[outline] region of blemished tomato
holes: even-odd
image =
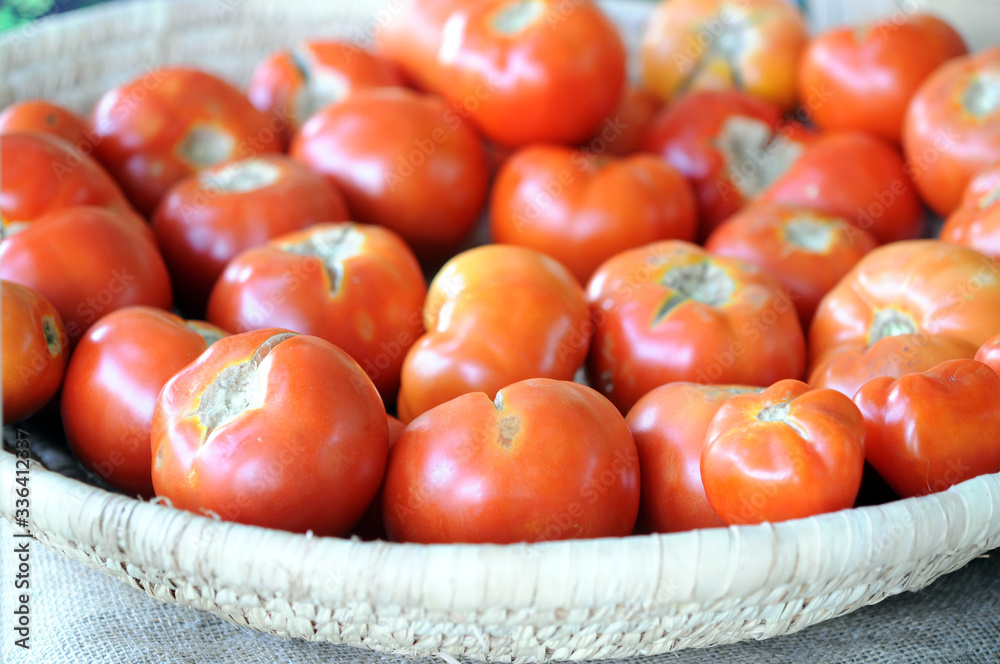
[[[906,108],[919,86],[933,71],[947,60],[967,53],[967,48],[961,36],[944,20],[928,14],[899,12],[867,24],[830,29],[811,40],[800,60],[797,77],[798,93],[801,100],[820,92],[827,101],[811,107],[813,121],[821,129],[852,129],[870,132],[896,144],[900,143]]]
[[[966,189],[959,205],[947,218],[941,230],[939,238],[943,241],[971,247],[995,260],[1000,259],[1000,161],[973,177]]]
[[[530,247],[555,258],[571,270],[583,284],[601,263],[619,252],[660,240],[674,239],[694,241],[697,230],[697,206],[690,184],[679,172],[657,156],[642,154],[621,158],[601,156],[555,145],[537,145],[523,148],[505,162],[493,184],[490,203],[490,228],[494,242]]]
[[[71,111],[49,101],[41,99],[32,99],[14,103],[4,109],[0,114],[0,134],[32,132],[41,132],[60,138],[81,152],[88,153],[93,149],[95,138],[83,119]]]
[[[644,395],[662,384],[678,381],[718,384],[768,385],[780,379],[801,376],[805,367],[805,339],[793,302],[774,277],[748,262],[712,255],[696,245],[679,241],[665,241],[622,252],[601,265],[586,287],[594,332],[588,359],[588,375],[593,384],[625,413]]]
[[[475,224],[486,201],[489,173],[485,153],[478,135],[437,97],[397,88],[359,90],[340,103],[325,108],[307,122],[292,143],[290,154],[342,190],[356,221],[385,226],[402,236],[422,260],[442,260],[463,240]]]
[[[323,222],[348,220],[350,216],[344,197],[333,185],[298,162],[283,155],[270,154],[224,163],[185,177],[170,188],[163,198],[152,219],[152,226],[175,285],[178,307],[193,315],[202,316],[212,288],[230,260],[242,251],[262,244],[277,237]]]
[[[1000,330],[1000,270],[992,260],[972,249],[927,239],[893,243],[877,248],[864,257],[821,302],[809,331],[810,360],[815,364],[832,349],[849,344],[862,349],[885,337],[915,333],[951,336],[977,347]]]
[[[379,489],[388,455],[388,429],[385,410],[374,386],[359,366],[343,351],[323,339],[276,329],[266,329],[222,338],[166,383],[155,405],[152,427],[152,479],[156,494],[170,499],[172,506],[194,512],[214,513],[224,520],[322,536],[344,535],[361,517]]]
[[[1000,376],[1000,334],[999,334],[985,341],[977,350],[973,359],[983,363],[991,367]]]
[[[460,0],[401,0],[379,11],[376,21],[369,30],[374,33],[377,52],[395,62],[411,85],[428,92],[439,92],[437,58],[442,41],[444,25],[450,15],[460,4]]]
[[[258,111],[240,90],[214,75],[194,69],[165,68],[151,71],[138,78],[106,92],[93,109],[92,125],[97,137],[95,155],[114,176],[134,206],[144,215],[149,216],[169,188],[183,177],[226,161],[280,151],[284,148],[283,134],[287,121]]]
[[[401,73],[391,61],[344,41],[305,41],[292,49],[275,52],[257,65],[248,87],[248,98],[258,110],[287,120],[286,137],[290,138],[306,120],[327,105],[338,102],[355,90],[371,87],[400,86],[404,84]]]
[[[591,331],[586,302],[580,285],[562,264],[534,250],[510,245],[489,245],[465,251],[448,261],[430,283],[424,309],[425,334],[411,347],[404,360],[398,404],[398,417],[405,422],[438,405],[469,392],[493,394],[511,383],[532,378],[572,379],[586,357]]]
[[[865,460],[866,438],[865,419],[850,398],[834,390],[813,389],[798,380],[782,380],[759,393],[734,396],[719,408],[708,429],[701,461],[702,478],[709,503],[726,524],[752,524],[801,518],[852,507],[859,493]]]
[[[481,392],[465,394],[425,413],[406,427],[391,451],[383,489],[382,512],[387,534],[391,540],[430,543],[502,543],[626,536],[632,532],[640,501],[639,462],[634,441],[624,419],[611,403],[591,388],[568,381],[534,379],[517,382],[499,391],[494,399]]]
[[[279,327],[321,337],[343,349],[362,366],[386,403],[395,402],[404,355],[424,331],[421,313],[427,288],[418,260],[400,237],[387,229],[367,224],[317,224],[306,230],[285,235],[265,245],[245,251],[231,261],[212,292],[208,309],[208,320],[236,333],[266,327]]]
[[[621,156],[626,156],[640,151],[647,132],[662,105],[658,97],[651,92],[639,86],[626,83],[617,106],[609,113],[601,127],[582,146],[592,152]]]
[[[656,388],[640,399],[628,413],[626,421],[633,435],[639,455],[641,498],[636,528],[639,533],[675,532],[726,525],[708,503],[701,475],[701,457],[709,424],[721,405],[737,394],[760,392],[763,388],[726,385],[703,385],[685,382],[675,382]]]
[[[750,205],[731,217],[711,234],[704,246],[712,254],[740,259],[755,264],[776,277],[792,298],[804,329],[808,328],[820,300],[862,257],[878,245],[877,240],[867,232],[850,225],[843,218],[792,206],[762,203]]]
[[[1000,155],[1000,45],[968,56],[955,58],[935,70],[923,83],[912,98],[904,120],[903,143],[909,172],[925,202],[941,216],[948,216],[957,207],[968,184],[978,173],[995,163]]]
[[[146,305],[168,310],[172,307],[172,291],[166,267],[152,239],[135,225],[134,217],[103,208],[88,206],[75,206],[58,210],[38,219],[23,230],[0,241],[0,277],[32,288],[51,301],[63,319],[71,347],[75,346],[84,332],[100,317],[120,308],[131,305]]]
[[[868,382],[855,395],[854,400],[864,415],[867,431],[867,460],[898,495],[904,498],[942,491],[960,482],[983,474],[1000,472],[1000,378],[989,366],[974,360],[960,359],[943,362],[924,372],[910,373],[899,378],[881,377]]]
[[[68,340],[61,316],[48,300],[30,288],[5,280],[0,282],[2,320],[0,362],[2,366],[2,418],[4,424],[15,422],[30,416],[47,404],[61,387],[69,355]]]
[[[93,205],[135,215],[134,211],[119,187],[107,172],[92,158],[76,151],[67,143],[58,137],[37,133],[11,133],[0,136],[0,216],[4,233],[18,230],[49,212],[75,205]],[[137,225],[144,222],[136,218]]]
[[[783,111],[791,110],[796,102],[795,72],[797,64],[808,39],[807,29],[800,11],[784,0],[744,0],[737,2],[722,0],[662,0],[653,11],[643,34],[640,50],[643,83],[665,101],[677,98],[688,92],[706,89],[741,89],[775,104]]]
[[[70,447],[81,464],[127,494],[149,499],[154,495],[151,474],[150,434],[154,407],[160,390],[172,376],[198,357],[213,341],[226,335],[225,331],[203,323],[187,322],[172,313],[151,307],[136,306],[119,309],[98,320],[87,332],[74,350],[63,384],[60,401],[63,427]]]

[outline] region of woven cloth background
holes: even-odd
[[[81,564],[64,558],[32,540],[30,566],[31,648],[26,651],[14,645],[12,612],[15,605],[13,540],[11,529],[2,525],[2,593],[0,597],[0,661],[4,664],[178,664],[182,663],[251,664],[279,662],[293,664],[402,664],[414,660],[382,655],[350,647],[285,639],[241,628],[198,610],[165,604]],[[725,664],[730,662],[884,664],[1000,663],[1000,549],[988,557],[976,559],[965,568],[942,578],[923,591],[892,597],[881,603],[783,637],[700,650],[689,650],[626,661],[648,664]]]

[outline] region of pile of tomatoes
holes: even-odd
[[[70,448],[83,465],[123,492],[223,519],[298,532],[422,542],[511,542],[627,535],[799,518],[854,506],[864,482],[881,479],[901,498],[932,493],[1000,466],[1000,47],[969,55],[961,37],[940,18],[901,11],[875,22],[809,36],[798,10],[784,0],[668,0],[654,8],[641,39],[638,78],[629,80],[622,35],[591,0],[395,0],[380,13],[377,49],[319,39],[273,54],[259,64],[246,91],[202,70],[173,67],[155,70],[105,93],[86,119],[44,100],[17,102],[0,115],[3,420],[60,417]],[[946,220],[939,239],[917,239],[930,233],[929,209]]]

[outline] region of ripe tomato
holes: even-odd
[[[995,260],[1000,259],[1000,161],[972,179],[965,191],[959,205],[947,218],[940,232],[940,240],[971,247]]]
[[[560,146],[535,145],[523,148],[505,162],[493,185],[490,206],[490,228],[494,241],[530,247],[552,256],[568,267],[581,282],[585,282],[600,264],[618,252],[659,240],[676,239],[694,241],[697,229],[697,209],[691,186],[681,174],[658,157],[642,154],[620,159],[592,154]]]
[[[152,480],[157,495],[169,498],[174,507],[195,512],[212,512],[229,521],[319,535],[343,535],[359,520],[380,487],[388,452],[388,429],[384,407],[373,384],[347,354],[323,339],[275,329],[265,329],[222,338],[166,383],[155,405],[152,427]]]
[[[30,288],[5,280],[0,282],[2,318],[0,366],[2,366],[2,418],[4,424],[15,422],[32,415],[48,403],[60,388],[69,356],[66,331],[61,317],[53,305],[44,297]]]
[[[775,104],[784,111],[790,110],[796,102],[795,73],[800,56],[808,41],[806,25],[799,11],[784,0],[744,0],[735,3],[724,0],[663,0],[654,8],[642,37],[640,52],[643,83],[665,101],[679,97],[686,92],[707,89],[741,89]]]
[[[909,171],[924,201],[941,216],[947,216],[959,205],[964,190],[975,175],[996,162],[1000,151],[1000,45],[969,56],[956,58],[940,67],[924,81],[911,100],[904,120],[903,141]]]
[[[842,218],[791,206],[762,203],[749,206],[718,227],[706,241],[705,248],[712,254],[740,259],[755,264],[776,277],[792,298],[804,329],[808,328],[820,300],[863,256],[877,246],[877,240],[867,232],[853,227]]]
[[[286,140],[307,120],[323,107],[340,101],[355,90],[371,87],[394,86],[404,85],[401,73],[391,61],[344,41],[306,41],[291,50],[282,50],[272,54],[257,65],[248,87],[248,97],[257,109],[270,115],[288,119],[285,130]]]
[[[71,111],[46,100],[32,99],[14,103],[4,109],[0,116],[0,134],[35,132],[45,133],[60,138],[81,152],[88,153],[93,149],[94,139],[93,135],[82,118]]]
[[[925,372],[910,373],[896,379],[888,377],[875,378],[861,387],[853,399],[864,415],[867,431],[867,459],[898,495],[905,498],[942,491],[955,484],[982,474],[1000,472],[1000,377],[988,366],[975,360],[959,359],[944,362]]]
[[[400,234],[422,259],[438,260],[457,246],[476,223],[486,199],[489,173],[485,154],[478,136],[437,97],[396,88],[362,90],[312,116],[292,143],[290,154],[342,190],[356,221],[382,225]]]
[[[168,273],[153,241],[135,226],[134,219],[104,208],[85,206],[75,206],[58,210],[38,219],[23,230],[0,241],[0,277],[32,288],[52,302],[64,321],[71,347],[77,343],[84,332],[101,316],[124,306],[142,304],[170,310],[172,303],[172,293]]]
[[[444,25],[450,15],[459,5],[459,0],[403,0],[390,4],[378,12],[373,30],[378,53],[387,57],[397,65],[409,82],[419,89],[429,92],[439,92],[437,56],[442,42]]]
[[[626,83],[617,105],[607,116],[602,126],[582,146],[593,153],[626,156],[639,151],[650,126],[661,107],[661,103],[658,97],[644,88]]]
[[[499,391],[493,401],[483,392],[464,394],[425,413],[405,427],[390,455],[383,491],[383,518],[390,540],[429,543],[495,543],[624,536],[632,533],[640,501],[639,462],[634,441],[624,420],[611,403],[594,390],[574,382],[533,378],[512,384]]]
[[[641,498],[636,529],[640,533],[675,532],[726,525],[708,503],[701,475],[701,457],[709,424],[721,405],[737,394],[760,392],[762,388],[725,385],[703,385],[677,381],[656,388],[640,399],[628,413],[626,421],[633,435],[639,455]]]
[[[521,146],[537,142],[578,143],[590,137],[617,104],[626,78],[626,52],[615,26],[592,0],[486,0],[472,3],[457,3],[444,25],[438,55],[436,80],[441,92],[463,118],[469,118],[486,137],[502,145]]]
[[[227,334],[222,330],[206,324],[190,323],[164,310],[141,305],[119,309],[103,317],[88,330],[75,349],[67,370],[61,394],[62,422],[70,448],[81,464],[127,494],[150,498],[154,495],[151,475],[150,433],[154,407],[158,394],[168,379],[198,357],[213,341]]]
[[[404,423],[437,405],[469,392],[493,393],[515,382],[531,378],[572,379],[586,357],[591,331],[583,290],[569,271],[556,261],[534,250],[508,245],[488,245],[463,252],[447,262],[430,284],[424,309],[425,334],[411,347],[404,360],[398,402],[398,416]]]
[[[707,497],[714,510],[727,524],[752,524],[801,518],[852,507],[859,492],[865,458],[865,422],[860,411],[849,398],[834,390],[813,389],[798,380],[781,380],[760,393],[735,396],[721,406],[709,425],[701,461],[701,471]]]
[[[991,367],[1000,376],[1000,333],[984,342],[977,350],[973,359],[983,363]]]
[[[231,261],[212,292],[208,309],[208,320],[228,330],[239,333],[264,327],[278,327],[321,337],[343,349],[362,366],[386,403],[394,403],[399,386],[399,377],[405,353],[424,331],[421,314],[427,287],[417,259],[399,236],[386,229],[371,225],[329,223],[316,225],[239,254]]]
[[[594,332],[588,360],[588,374],[594,385],[626,413],[640,397],[662,384],[678,381],[720,384],[767,385],[783,378],[802,376],[805,365],[804,335],[794,305],[775,278],[748,262],[710,255],[698,246],[679,241],[665,241],[620,253],[603,264],[588,283],[587,292]]]
[[[812,362],[816,363],[831,349],[848,344],[863,348],[873,344],[885,337],[917,333],[952,336],[977,347],[1000,329],[1000,268],[985,256],[974,250],[933,240],[914,240],[889,244],[876,249],[864,257],[821,302],[811,327],[809,349]]]
[[[114,176],[137,209],[144,215],[150,215],[170,186],[185,176],[234,158],[245,158],[268,152],[280,152],[284,146],[282,138],[287,121],[256,110],[242,92],[214,75],[193,69],[167,68],[151,71],[140,77],[105,93],[93,111],[92,125],[98,138],[95,154]]]
[[[14,232],[49,212],[75,205],[91,205],[105,207],[123,213],[136,215],[121,190],[107,172],[92,158],[76,151],[67,143],[56,137],[35,132],[4,134],[0,140],[0,170],[3,174],[0,184],[0,214],[4,233]]]
[[[947,22],[928,14],[899,12],[864,25],[841,27],[826,31],[812,39],[799,62],[797,81],[799,98],[804,99],[819,90],[828,101],[811,108],[813,122],[822,129],[852,129],[870,132],[896,144],[901,142],[902,126],[908,104],[921,83],[943,62],[968,52],[961,36]]]
[[[260,245],[274,238],[321,222],[347,220],[350,216],[344,198],[336,188],[301,164],[283,155],[261,155],[216,166],[182,178],[164,196],[152,219],[153,228],[176,287],[178,304],[183,310],[202,315],[212,288],[230,260],[243,250]]]

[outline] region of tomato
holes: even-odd
[[[860,341],[848,342],[830,349],[812,365],[808,382],[812,387],[834,389],[852,398],[859,388],[869,380],[881,376],[897,378],[908,373],[928,370],[943,361],[962,358],[971,359],[975,354],[978,347],[966,340],[948,335],[919,332],[882,337],[869,344]]]
[[[930,14],[898,12],[866,24],[831,29],[813,38],[800,59],[797,77],[798,95],[803,99],[819,91],[830,101],[811,108],[813,122],[822,129],[855,129],[870,132],[896,144],[900,144],[904,117],[910,100],[920,85],[933,71],[947,60],[967,53],[967,48],[961,36],[946,22]]]
[[[874,344],[884,337],[916,333],[951,336],[977,347],[1000,329],[1000,269],[987,257],[974,250],[933,240],[912,240],[879,247],[864,257],[821,302],[809,332],[810,358],[814,364],[833,348],[847,344],[862,348]]]
[[[14,232],[49,212],[75,205],[94,205],[134,215],[133,209],[116,183],[94,159],[78,152],[60,138],[38,133],[10,133],[0,137],[0,170],[3,174],[0,184],[0,212],[4,233]]]
[[[399,377],[405,353],[423,332],[421,312],[427,288],[417,259],[398,235],[386,229],[371,225],[328,223],[283,236],[263,246],[245,251],[231,261],[212,292],[208,309],[208,320],[230,331],[241,332],[264,327],[278,327],[321,337],[343,349],[363,367],[386,403],[394,403],[399,386]]]
[[[556,261],[534,250],[508,245],[488,245],[463,252],[446,263],[431,282],[424,307],[425,333],[410,349],[403,361],[397,414],[404,423],[438,405],[469,392],[493,393],[515,382],[531,378],[572,379],[586,357],[591,331],[583,291],[570,272]]]
[[[910,373],[899,378],[883,377],[873,379],[861,387],[853,399],[864,415],[867,431],[867,459],[898,495],[905,498],[942,491],[960,482],[983,474],[1000,472],[1000,377],[988,366],[975,360],[960,359],[943,362],[924,372]]]
[[[116,309],[131,305],[147,305],[169,310],[172,305],[172,292],[167,270],[153,241],[134,225],[134,219],[104,208],[76,205],[53,212],[37,220],[23,230],[0,241],[0,277],[32,288],[51,301],[64,321],[71,348],[98,318]]]
[[[884,140],[864,132],[845,131],[820,134],[803,152],[801,156],[780,175],[761,196],[761,200],[809,208],[844,218],[857,227],[868,231],[882,243],[915,238],[922,234],[924,218],[921,203],[899,151]]]
[[[412,85],[424,91],[439,92],[437,57],[442,42],[444,25],[450,15],[460,5],[460,0],[399,0],[384,7],[376,15],[376,20],[369,32],[374,33],[377,52],[393,61]]]
[[[248,87],[248,98],[258,110],[278,117],[287,118],[286,141],[310,117],[327,105],[338,102],[353,91],[369,87],[394,86],[403,85],[403,79],[395,64],[345,41],[304,41],[293,49],[275,52],[257,65]]]
[[[486,199],[489,173],[486,157],[478,136],[438,98],[397,88],[360,90],[338,104],[325,108],[306,123],[291,145],[291,155],[338,187],[344,194],[356,221],[382,225],[400,234],[421,258],[437,261],[461,243],[477,221]]]
[[[813,389],[798,380],[782,380],[759,393],[735,396],[721,406],[709,425],[701,461],[701,471],[707,497],[714,510],[727,524],[752,524],[801,518],[852,507],[859,493],[865,458],[865,422],[859,409],[849,398],[834,390]]]
[[[1000,334],[999,334],[985,341],[977,350],[973,359],[983,363],[990,367],[1000,376]]]
[[[2,366],[2,418],[4,424],[19,421],[35,413],[48,403],[60,388],[69,356],[66,331],[61,317],[53,305],[44,297],[30,288],[8,281],[0,281],[2,318],[0,366]]]
[[[168,190],[153,216],[152,225],[176,286],[178,303],[182,309],[201,316],[213,286],[230,260],[243,250],[260,245],[274,238],[321,222],[348,220],[350,216],[343,196],[333,185],[301,164],[282,155],[263,155],[237,161],[227,162],[181,179]]]
[[[785,171],[803,152],[806,139],[795,124],[781,123],[780,111],[773,105],[738,91],[704,91],[691,93],[664,107],[654,119],[644,141],[644,149],[660,155],[692,181],[698,201],[703,237],[764,190],[772,180]]]
[[[142,306],[120,308],[103,317],[88,330],[75,349],[67,370],[61,394],[62,422],[69,446],[81,464],[127,494],[149,499],[154,495],[151,474],[150,434],[154,407],[160,390],[172,376],[198,357],[213,341],[227,334],[214,326],[192,324],[164,310]]]
[[[783,378],[802,376],[805,363],[804,336],[794,305],[775,278],[748,262],[710,255],[698,246],[679,241],[665,241],[622,252],[604,263],[586,285],[594,332],[588,359],[588,374],[593,384],[625,413],[640,397],[662,384],[678,381],[720,384],[767,385]]]
[[[344,535],[359,520],[380,487],[388,453],[388,429],[384,407],[372,382],[347,354],[326,340],[276,329],[265,329],[222,338],[166,383],[155,405],[152,426],[152,482],[157,495],[167,497],[176,508],[219,515],[224,520],[321,536]]]
[[[639,86],[626,83],[617,105],[607,116],[602,126],[584,143],[584,147],[593,153],[626,156],[639,151],[646,134],[661,106],[659,98],[651,92]]]
[[[618,101],[626,79],[626,52],[615,26],[592,0],[486,0],[472,3],[458,3],[444,25],[438,55],[436,80],[441,92],[463,118],[468,118],[487,138],[504,145],[521,146],[537,142],[578,143],[592,136]]]
[[[524,148],[506,161],[493,185],[490,206],[490,228],[494,241],[530,247],[552,256],[568,267],[581,282],[585,282],[600,264],[618,252],[659,240],[671,239],[694,240],[697,227],[697,209],[691,187],[681,174],[657,157],[643,154],[622,158],[600,156],[559,146],[534,145]]]
[[[4,109],[0,116],[0,134],[35,132],[45,133],[60,138],[81,152],[88,153],[93,149],[94,137],[83,119],[71,111],[46,100],[32,99],[14,103]]]
[[[533,379],[514,383],[499,391],[494,399],[481,392],[466,394],[428,411],[404,428],[390,455],[383,491],[383,518],[390,540],[429,543],[495,543],[626,536],[632,532],[640,501],[639,461],[634,442],[622,415],[596,391],[577,383],[547,379]]]
[[[965,191],[959,205],[946,219],[938,237],[943,241],[971,247],[995,260],[1000,259],[1000,162],[997,162],[972,179]]]
[[[236,158],[245,158],[268,152],[280,152],[284,146],[282,136],[288,121],[274,116],[270,117],[255,109],[243,93],[225,81],[211,74],[193,69],[165,68],[151,71],[105,93],[94,109],[92,122],[97,138],[95,154],[114,176],[130,200],[143,215],[150,215],[170,186],[187,175]]]
[[[749,206],[718,227],[706,241],[705,248],[712,254],[740,259],[755,264],[776,277],[792,298],[804,329],[808,328],[820,300],[861,258],[878,244],[873,236],[848,224],[843,218],[791,206],[761,203]]]
[[[995,163],[1000,155],[1000,45],[969,56],[956,58],[938,68],[923,83],[912,98],[904,120],[903,143],[909,171],[924,201],[941,216],[948,216],[960,203],[965,188],[976,174]]]
[[[666,101],[679,97],[687,92],[708,89],[741,89],[775,104],[785,112],[796,104],[795,73],[800,56],[808,41],[807,29],[800,12],[785,0],[744,0],[737,2],[722,0],[663,0],[654,9],[643,34],[640,49],[643,83]]]
[[[627,414],[626,421],[633,435],[639,455],[641,498],[636,528],[638,532],[675,532],[726,525],[708,503],[701,475],[701,457],[709,424],[721,405],[737,394],[760,392],[761,388],[675,382],[656,388],[640,399]]]

